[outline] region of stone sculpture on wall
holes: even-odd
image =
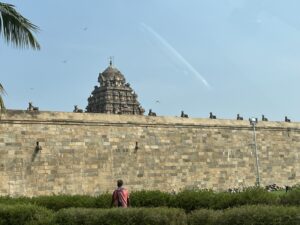
[[[92,113],[122,114],[129,114],[144,115],[144,110],[140,104],[137,100],[137,95],[126,81],[124,75],[116,68],[112,65],[112,61],[110,61],[110,64],[106,70],[99,74],[98,81],[101,87],[95,86],[93,91],[88,100],[88,106],[86,107],[86,111]]]

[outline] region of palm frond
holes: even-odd
[[[5,92],[4,88],[0,82],[0,94],[4,94]]]
[[[5,90],[0,82],[0,113],[3,111],[5,111],[5,107],[4,102],[2,98],[2,95],[6,94]]]
[[[33,24],[14,9],[14,5],[9,4],[0,2],[0,33],[4,38],[6,42],[11,43],[17,47],[25,48],[30,47],[37,50],[40,49],[40,45],[34,36],[32,32],[39,32],[39,27]]]

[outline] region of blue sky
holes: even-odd
[[[159,115],[178,116],[182,109],[192,117],[206,118],[211,111],[219,118],[234,119],[238,113],[247,118],[252,116],[259,117],[264,114],[271,120],[281,121],[286,115],[296,122],[300,120],[299,88],[300,78],[300,0],[153,0],[148,1],[132,0],[87,1],[55,0],[6,1],[15,5],[16,9],[42,29],[36,36],[42,47],[41,51],[25,50],[16,49],[0,41],[0,80],[6,89],[7,94],[4,98],[7,108],[14,109],[26,109],[30,100],[43,111],[72,111],[75,104],[84,109],[87,104],[87,99],[97,82],[98,74],[108,66],[110,56],[114,56],[114,64],[124,75],[138,95],[138,99],[147,112],[150,108]]]

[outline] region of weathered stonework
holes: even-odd
[[[117,179],[122,178],[130,191],[142,189],[158,189],[164,191],[178,190],[184,188],[202,188],[225,189],[234,187],[251,186],[255,185],[255,160],[253,144],[253,133],[248,121],[199,119],[170,117],[154,117],[144,116],[77,113],[43,112],[13,111],[8,110],[0,119],[0,195],[25,196],[60,194],[86,194],[93,195],[113,190]],[[270,122],[259,122],[257,126],[257,142],[259,155],[260,171],[262,186],[275,183],[281,186],[299,183],[300,175],[299,155],[300,151],[300,123]],[[42,150],[35,149],[38,141]]]

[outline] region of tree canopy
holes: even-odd
[[[36,39],[33,34],[39,31],[39,27],[33,24],[27,19],[20,14],[20,13],[15,10],[14,5],[9,4],[0,2],[0,36],[2,36],[6,42],[6,43],[11,44],[16,47],[23,48],[27,48],[29,47],[36,50],[40,50],[40,45]],[[4,102],[2,97],[5,93],[4,88],[0,82],[0,112],[5,109]]]

